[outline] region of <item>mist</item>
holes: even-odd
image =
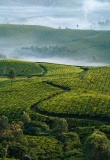
[[[30,57],[22,57],[20,58],[19,56],[19,60],[24,60],[34,62],[44,62],[48,63],[61,64],[67,65],[80,66],[106,66],[110,64],[105,63],[101,62],[103,63],[99,62],[90,62],[88,58],[88,60],[77,60],[73,59],[66,57],[68,58],[60,58],[56,56],[57,57],[45,58],[39,58],[32,56],[28,56]]]
[[[65,0],[63,4],[61,0],[61,3],[57,3],[59,2],[55,0],[53,2],[49,3],[46,1],[42,2],[44,1],[41,0],[41,4],[38,0],[38,5],[33,0],[30,4],[28,0],[27,3],[23,1],[14,1],[17,3],[8,3],[8,5],[2,1],[2,5],[0,7],[0,23],[3,24],[17,24],[34,25],[38,25],[49,26],[54,28],[58,28],[59,27],[63,28],[82,29],[88,29],[105,30],[109,30],[110,28],[110,1],[108,0],[81,0],[80,2],[75,0],[69,2]]]
[[[28,25],[35,25],[46,26],[59,29],[65,29],[94,30],[110,30],[110,0],[71,0],[70,1],[66,0],[30,0],[1,0],[0,3],[0,24],[5,24]],[[108,65],[108,63],[104,63],[101,61],[94,62],[89,59],[88,57],[82,60],[79,60],[83,58],[79,57],[79,58],[75,60],[74,57],[69,58],[67,57],[62,58],[54,55],[54,56],[50,58],[49,56],[44,58],[43,56],[39,57],[35,56],[35,52],[32,56],[31,56],[24,54],[24,56],[18,55],[14,52],[18,47],[19,51],[22,47],[30,47],[38,45],[40,46],[40,43],[44,43],[44,41],[38,43],[38,42],[34,36],[27,37],[25,36],[13,37],[16,35],[13,35],[12,38],[10,33],[8,38],[8,36],[4,38],[0,35],[0,53],[6,54],[7,58],[15,58],[27,60],[37,62],[43,62],[54,63],[70,65],[85,66],[99,66]],[[49,44],[45,45],[41,47],[47,47],[51,45],[51,44]],[[55,46],[57,44],[52,44],[53,45]],[[109,59],[108,57],[105,59]],[[92,54],[91,57],[93,56]]]
[[[45,53],[47,52],[43,52],[39,53],[36,49],[36,51],[34,51],[30,49],[29,50],[25,49],[20,49],[19,51],[19,48],[16,52],[16,49],[9,57],[9,58],[13,58],[21,60],[31,61],[36,62],[43,62],[59,64],[69,65],[82,66],[106,66],[110,64],[109,58],[110,56],[108,58],[104,59],[101,54],[97,56],[95,56],[95,54],[90,55],[88,54],[81,54],[80,52],[76,54],[73,52],[74,53],[69,53],[65,55],[63,52],[60,54],[56,51],[55,53],[47,51],[49,52]],[[107,56],[106,53],[105,56]]]

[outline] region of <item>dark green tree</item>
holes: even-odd
[[[87,155],[88,159],[93,160],[110,160],[110,141],[103,132],[102,132],[98,130],[96,131],[91,135],[87,138],[86,143],[85,141],[84,151]]]
[[[3,115],[3,116],[0,117],[0,129],[1,131],[8,128],[9,127],[8,118],[7,117]]]
[[[6,69],[6,67],[2,67],[4,68],[1,68],[1,74],[4,75],[5,75]]]
[[[24,124],[27,123],[31,122],[31,119],[28,113],[25,112],[23,115],[23,120]]]
[[[16,73],[14,68],[11,68],[9,72],[8,76],[11,81],[11,85],[12,87],[12,82],[16,77]]]
[[[67,119],[61,118],[55,118],[53,122],[53,125],[52,126],[54,131],[58,133],[67,132],[68,132],[68,124],[66,120]]]
[[[9,144],[8,150],[8,154],[9,158],[15,157],[17,159],[21,159],[19,160],[23,159],[24,155],[28,153],[28,151],[27,147],[19,143],[18,143],[13,142]]]
[[[4,159],[6,158],[7,154],[7,148],[3,147],[0,143],[0,157]]]

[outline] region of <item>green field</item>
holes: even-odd
[[[6,158],[14,158],[19,159],[24,153],[29,154],[32,158],[32,160],[37,160],[43,159],[52,160],[56,159],[58,160],[67,159],[80,160],[88,160],[83,152],[83,147],[85,143],[86,138],[92,134],[95,130],[99,130],[105,133],[108,138],[110,139],[110,82],[110,66],[96,67],[82,67],[44,63],[38,63],[21,61],[11,60],[2,60],[0,63],[0,116],[4,115],[8,117],[9,123],[16,124],[11,122],[14,121],[21,124],[23,117],[22,111],[30,115],[31,122],[24,123],[22,129],[24,134],[21,140],[15,138],[16,143],[14,143],[14,140],[10,141],[7,141],[9,150],[9,157]],[[68,132],[57,134],[53,125],[57,117],[63,121],[64,117],[68,124]],[[14,68],[16,72],[16,76],[11,86],[10,80],[8,76],[10,68]],[[2,133],[0,131],[0,148],[5,142],[1,142]],[[19,155],[16,151],[16,149],[20,149]],[[6,70],[3,74],[3,67]],[[15,129],[20,126],[15,125]]]

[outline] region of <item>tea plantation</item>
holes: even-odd
[[[28,155],[33,160],[72,160],[109,160],[110,158],[110,66],[96,67],[88,67],[60,65],[56,64],[27,62],[14,60],[1,60],[0,63],[0,159],[12,160],[16,159],[23,160],[25,155]],[[15,77],[11,79],[9,75],[11,67],[15,69]],[[12,79],[12,85],[10,82]]]

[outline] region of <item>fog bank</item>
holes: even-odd
[[[44,62],[49,63],[62,64],[67,65],[82,66],[106,66],[110,64],[98,62],[91,62],[88,60],[89,61],[85,60],[86,61],[82,60],[76,60],[68,58],[61,58],[57,57],[49,58],[43,58],[29,57],[21,57],[23,58],[19,58],[19,60],[23,60],[35,62]]]

